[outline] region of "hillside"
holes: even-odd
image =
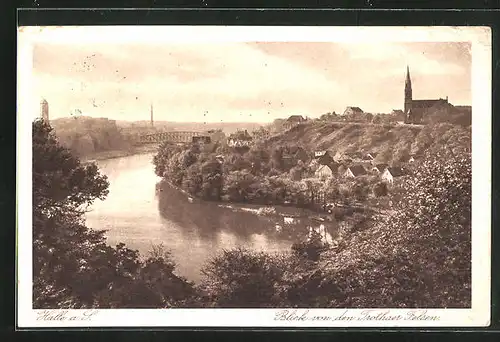
[[[311,152],[318,150],[328,150],[333,155],[346,152],[354,152],[377,153],[376,161],[383,163],[396,162],[411,154],[420,155],[429,149],[434,149],[444,145],[452,147],[458,143],[470,146],[471,132],[470,126],[468,127],[443,123],[422,126],[410,125],[377,125],[369,124],[314,121],[299,125],[273,136],[266,141],[266,145],[284,145],[297,144]]]
[[[71,150],[80,157],[86,157],[98,153],[109,151],[125,151],[131,148],[131,144],[117,126],[115,121],[104,118],[94,118],[82,116],[80,117],[63,118],[52,120],[51,124],[60,143]]]

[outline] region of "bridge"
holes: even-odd
[[[161,143],[166,141],[176,143],[190,143],[193,137],[205,135],[201,132],[183,131],[168,131],[170,132],[165,132],[151,133],[140,135],[138,141],[139,145],[140,144]]]

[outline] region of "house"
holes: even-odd
[[[267,129],[263,127],[261,127],[252,131],[252,136],[257,139],[264,140],[268,139],[270,136],[270,131]]]
[[[306,121],[306,120],[303,116],[299,115],[292,115],[283,123],[283,127],[286,131],[287,130],[293,127]]]
[[[201,143],[208,144],[212,141],[211,140],[210,136],[205,135],[202,135],[198,136],[193,136],[192,139],[192,143]]]
[[[315,169],[315,176],[319,178],[325,178],[333,176],[334,173],[337,173],[338,167],[341,165],[335,161],[328,151],[315,151],[314,157],[309,166],[311,169]]]
[[[393,109],[391,113],[391,115],[393,115],[399,117],[404,117],[404,113],[403,110],[399,109]]]
[[[216,129],[212,129],[207,131],[207,135],[209,135],[212,141],[224,144],[226,141],[226,136],[224,132],[220,129],[214,130]]]
[[[342,160],[346,161],[347,160],[358,162],[362,161],[363,159],[363,154],[360,152],[348,152],[344,153]]]
[[[318,158],[324,156],[324,155],[328,154],[328,151],[315,151],[314,154],[314,158]]]
[[[316,169],[315,173],[315,177],[317,178],[324,179],[332,177],[336,171],[336,167],[335,170],[335,172],[330,165],[321,165]]]
[[[246,129],[245,131],[239,131],[230,135],[228,139],[228,145],[232,147],[241,147],[250,146],[253,141],[253,139]]]
[[[314,154],[314,160],[320,165],[328,165],[334,163],[335,163],[333,156],[332,158],[328,151],[315,151]]]
[[[343,114],[344,116],[355,115],[363,114],[364,113],[363,110],[358,107],[347,106]]]
[[[367,174],[366,169],[361,165],[355,165],[348,168],[347,169],[344,175],[345,177],[349,178],[353,178]]]
[[[376,166],[375,164],[371,170],[373,170],[371,171],[378,174],[383,173],[388,166],[388,164],[377,164]]]
[[[387,167],[384,171],[381,176],[382,180],[390,184],[394,183],[394,179],[403,176],[404,174],[403,170],[399,167]]]
[[[378,154],[379,153],[372,152],[370,153],[368,153],[363,156],[363,160],[372,161],[375,159]]]

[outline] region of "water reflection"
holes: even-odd
[[[163,183],[159,185],[158,200],[158,209],[162,219],[172,222],[183,227],[186,234],[196,233],[200,237],[207,239],[213,239],[222,232],[227,233],[229,232],[236,236],[239,240],[248,242],[253,234],[260,234],[273,235],[277,238],[278,234],[273,234],[274,221],[272,217],[259,216],[250,212],[232,210],[215,202],[207,202],[195,199],[192,204],[189,202],[186,195],[167,184]]]
[[[171,251],[176,262],[178,273],[196,282],[200,280],[200,270],[206,261],[223,249],[242,247],[270,252],[288,251],[294,242],[307,236],[308,227],[316,227],[320,225],[310,219],[309,214],[300,209],[279,207],[269,215],[256,215],[259,207],[231,205],[194,199],[191,202],[185,194],[159,180],[154,173],[150,154],[145,154],[109,160],[98,164],[102,172],[107,175],[110,182],[109,195],[105,201],[98,201],[93,205],[92,212],[87,214],[87,224],[94,229],[106,229],[108,241],[112,245],[122,242],[144,254],[151,250],[152,244],[162,244]],[[327,231],[335,231],[334,223],[325,222],[324,226]],[[283,228],[276,230],[277,225]]]

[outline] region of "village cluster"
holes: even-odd
[[[316,151],[311,155],[302,147],[294,146],[286,149],[282,159],[297,160],[304,162],[308,161],[308,169],[312,171],[315,178],[325,180],[332,177],[354,178],[362,176],[379,176],[381,180],[390,185],[395,181],[406,175],[406,165],[415,161],[418,157],[414,155],[410,155],[402,160],[398,165],[392,165],[385,163],[376,163],[377,152],[342,152],[333,153],[327,150]],[[261,130],[255,131],[251,134],[247,131],[238,131],[230,135],[226,138],[224,133],[216,130],[210,131],[205,135],[198,137],[193,137],[193,142],[209,143],[213,141],[226,143],[230,147],[251,147],[255,142],[255,140],[268,138],[270,134],[268,130]],[[291,116],[292,120],[287,120],[288,123],[295,122],[295,116]],[[224,156],[220,155],[218,157],[221,162]],[[285,129],[289,129],[294,126],[290,126]]]

